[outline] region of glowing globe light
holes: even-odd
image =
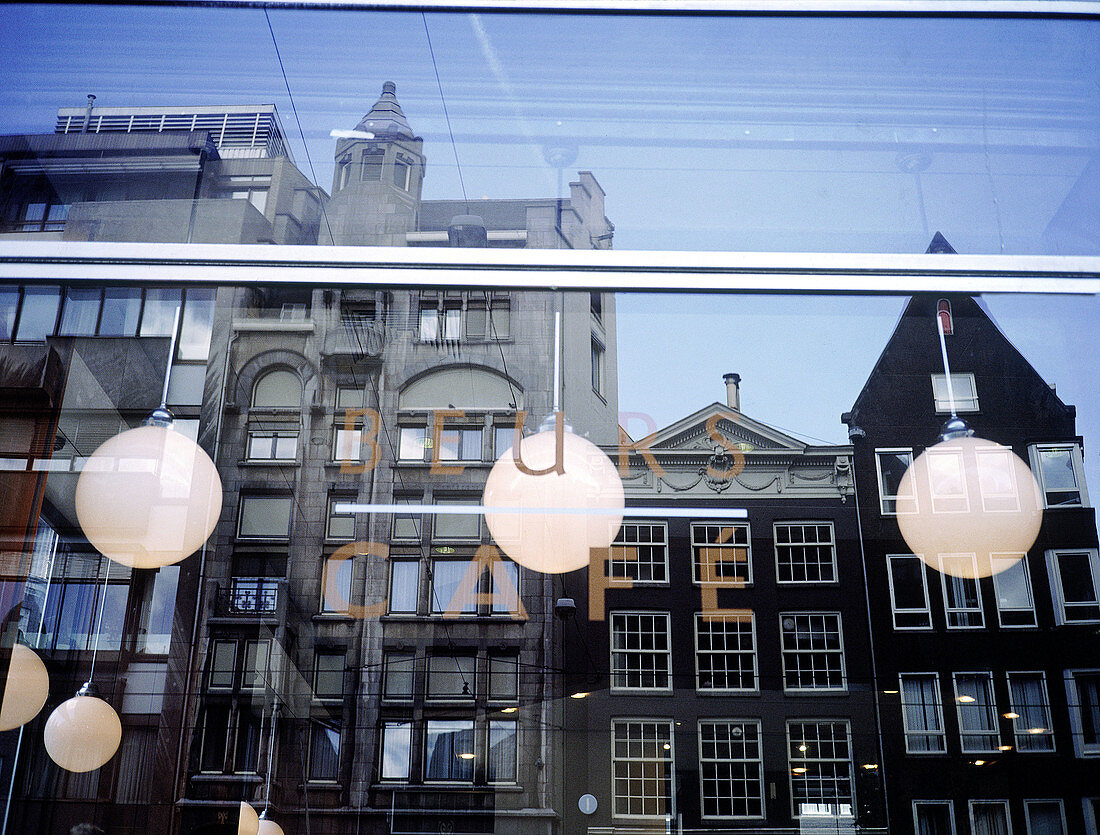
[[[72,772],[86,772],[100,767],[110,760],[118,749],[121,739],[121,724],[118,715],[110,705],[98,697],[84,694],[91,691],[86,685],[72,698],[58,706],[49,717],[44,728],[44,743],[48,754],[59,767]]]
[[[905,542],[928,566],[951,576],[963,578],[987,577],[1010,568],[1021,559],[1037,538],[1042,518],[1042,495],[1029,467],[1008,448],[975,436],[949,437],[928,449],[906,470],[898,489],[897,521]]]
[[[78,520],[89,542],[110,559],[132,568],[156,568],[178,562],[195,552],[213,531],[222,505],[222,486],[216,470],[208,455],[190,439],[166,426],[153,424],[129,430],[106,441],[87,459],[76,487],[75,503]]]
[[[241,802],[240,807],[238,831],[238,835],[258,835],[260,823],[258,815],[254,808],[248,802]]]
[[[0,731],[11,730],[27,723],[40,712],[48,696],[49,688],[49,677],[45,665],[36,653],[26,646],[17,643],[12,646],[10,666],[7,675],[0,715]]]
[[[258,827],[258,835],[284,835],[283,829],[276,823],[264,817],[260,817]]]
[[[495,541],[510,558],[529,569],[545,573],[564,573],[588,566],[592,548],[608,548],[621,525],[624,494],[621,479],[609,458],[594,444],[567,431],[561,431],[560,472],[553,469],[559,459],[555,431],[551,429],[521,440],[520,455],[523,465],[535,474],[524,472],[516,465],[512,450],[506,451],[495,464],[487,480],[483,499],[486,521]]]

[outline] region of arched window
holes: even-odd
[[[279,369],[267,373],[258,379],[254,387],[252,401],[252,408],[281,409],[299,409],[301,405],[302,391],[302,382],[296,374],[288,370]]]

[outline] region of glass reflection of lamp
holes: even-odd
[[[624,496],[622,482],[612,462],[596,445],[570,432],[559,409],[559,365],[560,313],[555,313],[554,414],[543,423],[538,434],[517,442],[496,461],[486,482],[483,501],[486,521],[496,543],[513,561],[542,573],[564,573],[588,566],[592,548],[608,548],[621,525]]]
[[[35,717],[41,710],[45,703],[49,692],[49,677],[44,663],[32,649],[20,643],[12,645],[9,671],[7,675],[0,713],[0,731],[12,730],[25,724]]]
[[[249,803],[242,801],[240,805],[238,831],[237,835],[258,835],[260,824],[259,818],[255,810]]]
[[[157,568],[181,561],[196,551],[213,531],[221,509],[222,487],[213,462],[195,442],[173,430],[173,418],[166,405],[180,312],[177,307],[160,404],[138,428],[125,431],[102,444],[85,462],[76,488],[75,507],[80,526],[89,542],[110,559],[133,568]]]
[[[85,772],[99,768],[112,758],[118,749],[121,739],[121,724],[117,713],[99,694],[93,683],[94,672],[111,564],[106,563],[103,588],[96,623],[95,640],[92,652],[91,667],[88,678],[74,696],[54,709],[47,721],[44,730],[44,745],[51,759],[61,768],[73,772]]]
[[[1039,488],[1028,466],[1007,447],[973,436],[973,431],[957,415],[942,318],[937,314],[937,326],[943,362],[948,402],[951,416],[941,432],[941,441],[923,452],[905,472],[898,487],[898,526],[909,549],[929,566],[945,574],[960,578],[987,577],[1006,570],[1022,559],[1038,535],[1042,517],[1042,503]],[[903,502],[913,502],[904,510]]]

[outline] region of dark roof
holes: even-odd
[[[378,138],[387,137],[401,137],[411,139],[415,138],[412,130],[396,98],[396,86],[394,82],[388,81],[383,84],[381,96],[371,109],[356,126],[356,130],[372,133]]]
[[[33,157],[38,158],[100,156],[105,154],[124,155],[152,155],[192,153],[196,155],[205,148],[211,157],[217,158],[217,152],[210,139],[210,132],[206,130],[190,131],[168,131],[157,133],[21,134],[0,136],[0,155],[6,158]]]

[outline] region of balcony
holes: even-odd
[[[375,359],[380,357],[384,346],[384,328],[382,322],[373,319],[355,318],[342,318],[336,326],[328,329],[325,335],[322,354],[327,362],[348,363],[364,359]]]
[[[214,617],[238,620],[282,619],[286,604],[286,581],[282,579],[264,578],[234,578],[228,588],[218,588],[215,598]]]

